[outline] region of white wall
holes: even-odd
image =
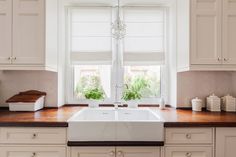
[[[214,93],[218,96],[222,96],[228,94],[233,94],[233,96],[236,96],[236,73],[234,72],[209,72],[205,71],[207,72],[186,72],[178,73],[177,76],[177,107],[190,107],[191,103],[190,102],[192,98],[197,97],[198,97],[204,100],[204,105],[205,103],[205,98],[211,94]]]
[[[35,89],[33,90],[38,90],[43,91],[47,93],[46,100],[46,106],[51,107],[57,107],[58,101],[57,103],[58,97],[58,91],[57,84],[58,82],[57,77],[57,73],[53,72],[43,71],[0,71],[0,106],[6,106],[5,102],[8,98],[21,91],[30,90]]]

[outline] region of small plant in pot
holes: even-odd
[[[91,107],[99,107],[99,103],[104,99],[104,93],[102,89],[96,88],[92,88],[85,90],[84,93],[85,98],[91,101],[92,102],[88,105]]]
[[[147,80],[143,77],[137,77],[129,84],[125,84],[125,87],[122,98],[124,100],[128,103],[128,107],[138,107],[139,100],[142,98],[142,91],[148,87],[149,87],[149,83],[148,80]]]

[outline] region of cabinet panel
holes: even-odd
[[[117,147],[116,150],[116,157],[160,157],[160,147]]]
[[[45,48],[44,50],[45,44],[45,21],[44,23],[45,10],[44,8],[45,4],[44,0],[14,0],[13,3],[13,61],[12,59],[13,64],[42,64],[44,63],[44,59],[45,53],[44,55]]]
[[[12,37],[12,0],[1,0],[0,3],[0,64],[10,64],[11,62],[10,58],[8,57],[11,57],[12,50],[11,46],[12,47],[11,43]]]
[[[209,144],[213,143],[213,129],[211,128],[187,128],[189,129],[183,128],[166,128],[165,134],[166,132],[165,141],[168,144]]]
[[[180,147],[165,147],[165,157],[213,157],[212,152],[212,147],[207,146],[205,147],[197,147],[199,146],[189,147],[187,146],[183,147],[179,146]]]
[[[236,25],[236,0],[224,0],[223,3],[223,54],[224,64],[236,64],[236,43],[235,45],[236,37],[236,29],[235,31]]]
[[[66,144],[66,129],[64,128],[22,128],[18,127],[20,128],[1,128],[0,137],[1,138],[0,143],[9,144]]]
[[[115,147],[71,147],[71,157],[115,157]]]
[[[191,63],[194,64],[221,64],[222,62],[221,51],[221,33],[222,25],[221,21],[222,19],[221,15],[222,11],[221,5],[221,1],[217,0],[192,0],[191,3]]]
[[[235,157],[236,151],[235,147],[236,145],[236,128],[216,128],[216,157]]]
[[[11,146],[7,147],[0,147],[1,157],[66,157],[66,148],[64,147],[45,147],[39,146],[41,147],[25,146],[27,147],[21,146]]]

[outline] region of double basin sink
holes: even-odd
[[[138,109],[124,108],[120,109],[108,108],[85,108],[80,111],[71,117],[68,121],[69,126],[68,129],[68,140],[71,141],[164,141],[164,125],[161,119],[156,113],[149,109]]]

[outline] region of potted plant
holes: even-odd
[[[128,107],[138,107],[139,100],[141,99],[142,95],[142,91],[148,87],[149,87],[149,81],[143,77],[137,77],[133,79],[134,80],[129,83],[130,84],[125,84],[125,87],[122,98],[124,100],[128,103]]]
[[[84,91],[84,95],[86,99],[91,100],[91,104],[90,102],[89,107],[99,107],[99,102],[104,99],[104,93],[102,89],[96,88],[89,88],[91,89],[87,89]]]

